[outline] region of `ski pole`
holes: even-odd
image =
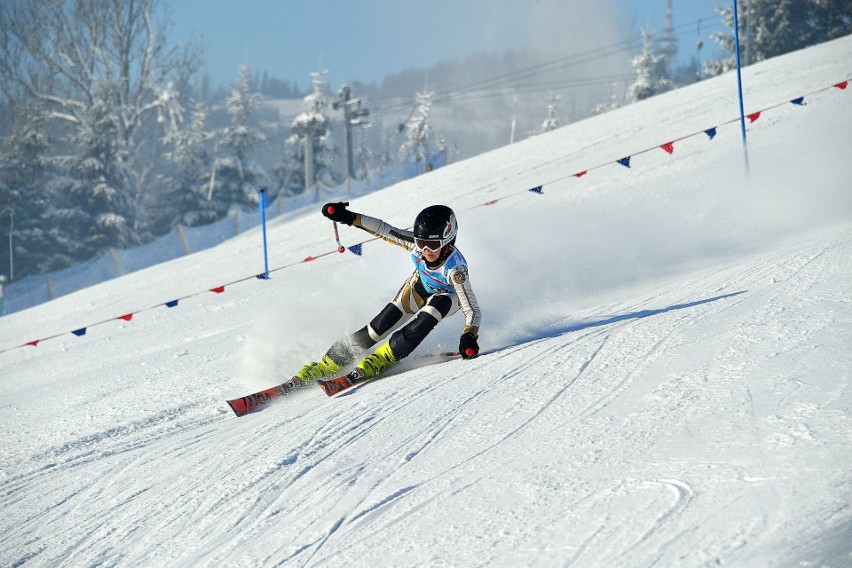
[[[345,247],[341,244],[339,236],[338,226],[336,221],[333,221],[333,226],[335,237],[338,247],[338,253],[345,253]],[[333,215],[335,211],[334,205],[327,208],[328,213]]]
[[[338,249],[337,249],[339,253],[343,253],[345,252],[345,248],[340,242],[338,229],[337,222],[333,222],[335,237],[338,247]]]

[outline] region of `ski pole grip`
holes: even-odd
[[[336,209],[333,205],[329,205],[327,208],[327,212],[331,215],[334,215],[336,210]]]

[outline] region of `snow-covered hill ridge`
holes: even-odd
[[[659,132],[695,132],[732,114],[731,77],[724,77],[496,151],[352,203],[353,208],[404,226],[425,205],[444,201],[459,210],[460,239],[484,313],[480,359],[436,362],[412,356],[394,374],[332,400],[313,388],[245,419],[233,417],[223,400],[282,380],[344,333],[361,327],[391,298],[411,268],[404,254],[382,243],[368,243],[363,257],[334,255],[219,294],[205,294],[175,310],[150,310],[136,319],[92,328],[85,339],[69,336],[0,355],[0,565],[241,566],[768,566],[849,564],[851,463],[850,376],[852,364],[852,197],[848,189],[851,115],[847,90],[813,100],[806,110],[788,105],[750,125],[750,173],[745,176],[738,127],[721,129],[712,143],[698,136],[677,146],[675,157],[661,150],[642,155],[630,170],[615,164],[605,174],[572,178],[583,167],[659,143]],[[126,312],[127,304],[148,305],[258,272],[257,233],[208,251],[119,279],[0,320],[0,346],[14,338]],[[749,68],[745,78],[756,105],[796,96],[806,84],[830,84],[850,72],[852,37]],[[276,267],[331,247],[333,237],[327,222],[317,214],[270,226],[271,264]],[[442,323],[418,353],[455,348],[462,325],[458,316]],[[552,179],[544,194],[476,206]],[[348,245],[364,234],[343,226],[340,236]]]

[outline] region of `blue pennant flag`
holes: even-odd
[[[804,97],[802,96],[789,101],[793,104],[801,106],[805,106],[806,104],[804,101]]]
[[[80,337],[85,335],[87,331],[87,328],[82,328],[72,331],[72,333],[76,336]]]
[[[166,307],[171,308],[176,307],[178,304],[179,300],[172,300],[174,301],[166,302],[165,305]]]
[[[715,127],[704,131],[707,136],[708,134],[709,139],[711,140],[715,137],[716,133],[716,129]]]
[[[631,157],[629,156],[618,160],[618,163],[628,168],[630,168],[630,163]]]
[[[543,194],[543,186],[539,185],[541,186],[539,186],[529,189],[529,191],[535,193],[539,194]]]
[[[349,250],[353,253],[359,256],[363,255],[362,254],[362,246],[361,244],[357,244],[350,247],[349,246]]]

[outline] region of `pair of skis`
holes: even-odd
[[[266,406],[276,399],[293,394],[308,387],[300,384],[299,380],[295,378],[282,384],[245,396],[226,401],[238,418]],[[324,381],[316,381],[327,395],[331,396],[351,387],[359,382],[366,382],[370,379],[356,377],[352,380],[348,375]]]
[[[240,417],[260,409],[266,406],[276,399],[293,394],[307,388],[309,385],[303,385],[299,379],[295,378],[279,385],[245,396],[226,401],[236,415]],[[316,382],[327,396],[332,396],[359,384],[370,382],[372,379],[364,376],[360,369],[356,369],[346,375],[326,380],[320,380]],[[426,356],[435,357],[451,357],[458,356],[459,352],[445,352],[443,353],[433,353]]]

